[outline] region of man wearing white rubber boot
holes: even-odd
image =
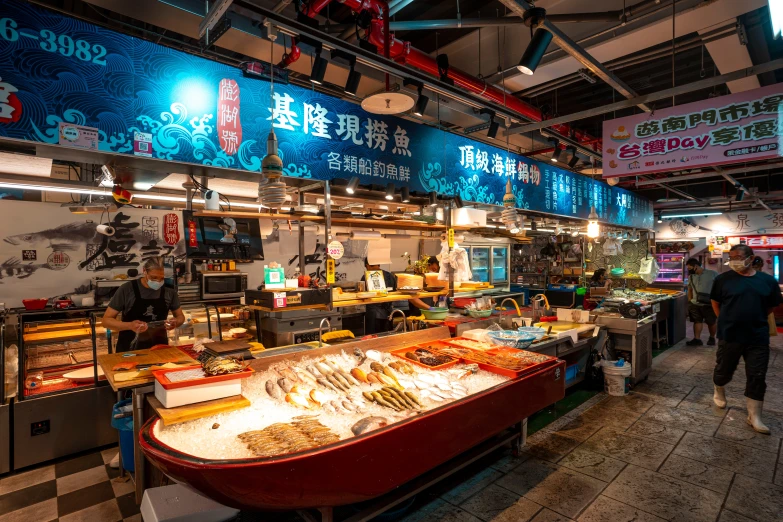
[[[719,340],[713,377],[714,385],[714,403],[721,408],[726,408],[725,387],[731,380],[741,357],[745,360],[746,380],[745,395],[747,399],[748,423],[759,433],[769,434],[770,430],[760,421],[766,385],[765,379],[770,356],[768,315],[782,300],[778,283],[770,276],[752,269],[753,251],[748,245],[734,245],[729,252],[729,264],[732,270],[721,274],[716,278],[710,295],[712,306],[718,318],[718,336]]]

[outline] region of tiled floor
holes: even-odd
[[[764,419],[773,431],[769,436],[757,434],[745,423],[744,368],[741,364],[733,382],[726,388],[730,406],[724,411],[713,407],[711,373],[714,362],[715,347],[687,347],[682,343],[655,358],[653,374],[625,398],[613,398],[601,394],[529,437],[525,455],[521,459],[499,454],[475,466],[450,483],[421,495],[416,508],[403,522],[553,521],[616,522],[704,521],[709,522],[783,521],[783,456],[780,451],[783,428],[783,337],[772,338],[772,363],[769,370]]]
[[[50,521],[71,522],[117,522],[124,521],[141,522],[132,482],[118,479],[118,471],[109,467],[108,463],[117,452],[116,447],[61,461],[0,479],[0,522],[46,522]]]
[[[599,394],[565,414],[550,411],[549,424],[529,437],[525,453],[517,459],[506,450],[489,455],[421,494],[403,522],[658,522],[663,521],[692,522],[783,522],[783,456],[780,451],[783,428],[783,336],[773,338],[764,419],[773,432],[767,436],[757,434],[745,423],[744,368],[741,364],[734,381],[727,386],[729,406],[725,411],[712,406],[711,368],[714,364],[715,347],[687,347],[682,343],[655,358],[651,376],[626,397],[617,398]],[[112,481],[117,472],[105,465],[116,450],[108,450],[0,479],[0,521],[141,521],[129,484]],[[283,514],[252,514],[253,520],[301,520],[295,513]]]

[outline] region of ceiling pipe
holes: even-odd
[[[751,206],[756,203],[756,199],[746,199],[741,202],[737,202],[732,199],[724,197],[714,197],[712,198],[706,198],[700,201],[670,201],[654,203],[654,210],[677,209],[686,209],[706,207],[716,208],[729,207],[733,209],[747,206]],[[776,191],[765,194],[765,200],[777,202],[783,200],[783,191]],[[768,210],[767,206],[763,207]]]
[[[635,98],[639,95],[623,81],[617,77],[590,54],[582,48],[568,36],[557,28],[553,23],[544,17],[531,25],[531,28],[545,29],[551,33],[556,44],[595,74],[599,78],[611,86],[627,99]],[[499,0],[508,8],[523,18],[527,12],[534,8],[532,4],[526,0]],[[652,111],[645,103],[638,103],[638,107],[647,112]]]
[[[666,57],[673,53],[670,45],[664,43],[665,47],[614,60],[604,64],[609,70],[614,71]],[[695,35],[680,42],[675,46],[675,52],[681,52],[700,47],[737,33],[737,25],[734,23],[729,26],[701,35]],[[577,72],[531,88],[513,92],[517,96],[531,97],[536,96],[582,81],[584,76]]]
[[[638,181],[635,185],[639,187],[664,183],[666,184],[684,181],[698,180],[708,178],[723,176],[724,174],[733,175],[744,173],[749,173],[773,169],[777,167],[783,167],[783,162],[772,163],[732,169],[722,169],[722,172],[715,171],[661,178],[652,180]]]
[[[732,72],[686,84],[606,105],[552,118],[544,123],[540,122],[522,125],[512,125],[506,134],[512,134],[532,132],[556,124],[570,122],[636,106],[640,103],[647,103],[711,87],[732,81],[749,77],[783,68],[783,57],[766,63],[736,70]]]
[[[436,60],[426,53],[412,47],[410,43],[386,36],[390,34],[388,30],[388,18],[378,19],[386,11],[379,0],[342,0],[342,4],[357,13],[368,9],[373,15],[366,39],[379,49],[388,49],[388,57],[399,63],[409,65],[436,77],[441,77]],[[479,79],[451,66],[446,75],[448,79],[452,80],[455,86],[477,94],[520,115],[522,118],[539,122],[543,120],[543,115],[539,109],[502,90],[490,85],[487,81]],[[573,129],[568,125],[552,126],[554,132],[565,138],[573,135],[580,149],[584,149],[585,145],[591,145],[599,151],[601,139],[578,130]],[[313,0],[301,10],[309,16],[314,18],[331,0]]]
[[[715,166],[714,170],[735,187],[738,191],[742,191],[747,194],[753,197],[753,194],[742,184],[734,178],[728,173],[724,171],[721,167]],[[761,206],[767,210],[772,212],[772,210],[760,197],[756,196],[756,202]]]
[[[660,3],[656,2],[652,2],[660,6],[655,9],[648,11],[652,6],[647,2],[642,2],[646,4],[645,13],[640,14],[632,19],[625,22],[621,22],[608,28],[580,39],[576,43],[582,46],[592,40],[608,34],[616,34],[616,31],[624,27],[628,24],[636,24],[663,11],[669,11],[670,0],[665,0]],[[493,82],[496,77],[505,75],[510,72],[517,72],[516,67],[511,67],[499,72],[495,72],[485,77]],[[562,49],[555,49],[544,54],[543,59],[548,59],[562,52]],[[668,5],[660,5],[665,2]]]

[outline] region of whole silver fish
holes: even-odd
[[[388,420],[384,417],[376,416],[372,416],[361,419],[351,427],[351,431],[357,436],[366,432],[374,430],[385,426],[388,424]]]
[[[266,390],[270,397],[276,399],[280,399],[282,396],[280,392],[280,389],[271,379],[266,381],[265,386]]]

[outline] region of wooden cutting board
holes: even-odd
[[[227,354],[250,349],[250,345],[248,341],[244,339],[240,339],[236,340],[232,340],[209,343],[205,345],[205,349],[210,352],[220,355]]]
[[[136,350],[132,352],[115,353],[98,355],[98,362],[111,386],[114,391],[141,386],[151,382],[155,379],[150,372],[144,372],[137,378],[128,381],[116,382],[114,378],[116,372],[111,369],[116,365],[122,363],[151,364],[157,364],[161,365],[167,362],[182,362],[186,363],[199,364],[196,360],[188,356],[176,347],[168,347],[154,350]],[[131,353],[136,356],[126,356]]]
[[[232,411],[248,407],[252,404],[248,399],[241,395],[208,401],[172,408],[165,408],[162,404],[154,395],[150,394],[148,397],[148,401],[166,426],[185,422],[224,412]]]

